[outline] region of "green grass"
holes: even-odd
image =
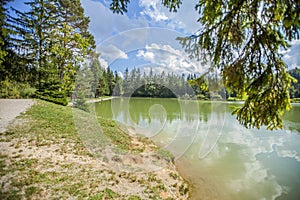
[[[104,134],[110,139],[112,143],[116,145],[122,150],[126,152],[130,150],[131,141],[131,137],[121,129],[120,128],[118,124],[115,121],[104,119],[100,117],[98,117],[98,119]]]

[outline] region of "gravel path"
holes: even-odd
[[[35,103],[33,100],[27,99],[0,99],[0,133],[5,132],[9,124],[21,113],[25,111],[29,108]]]

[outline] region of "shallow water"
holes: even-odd
[[[110,101],[96,103],[95,108],[98,115],[107,118],[114,119],[128,126],[134,127],[137,133],[148,137],[174,154],[180,171],[193,185],[192,199],[290,199],[300,199],[300,105],[295,104],[292,110],[284,115],[284,130],[268,131],[263,128],[259,130],[255,129],[250,130],[241,126],[231,114],[234,106],[239,106],[239,103],[189,101],[174,99],[117,98]]]

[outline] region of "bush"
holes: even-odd
[[[27,84],[23,84],[21,89],[20,92],[21,97],[27,98],[34,97],[36,90],[36,89],[31,87]]]
[[[66,92],[63,88],[62,90],[61,83],[57,80],[53,79],[49,79],[49,80],[41,82],[41,86],[39,90],[35,93],[37,98],[57,104],[66,106],[68,103],[68,99],[66,93]]]
[[[68,100],[66,96],[63,92],[58,90],[59,91],[51,90],[40,90],[35,93],[37,98],[54,103],[61,105],[67,106],[66,105],[68,104]]]
[[[0,82],[1,87],[0,94],[0,98],[28,98],[33,97],[36,90],[37,89],[33,88],[28,84],[20,83],[12,81],[7,78],[5,80]]]

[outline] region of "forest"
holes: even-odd
[[[158,74],[151,71],[147,74],[138,68],[125,69],[124,77],[120,77],[117,71],[112,71],[109,66],[106,70],[100,64],[93,35],[89,31],[89,18],[84,15],[84,11],[79,0],[72,1],[66,0],[31,0],[24,3],[31,8],[27,11],[20,11],[6,6],[9,0],[1,1],[1,21],[0,44],[1,48],[0,55],[0,79],[1,85],[0,98],[26,98],[30,97],[42,99],[60,104],[67,105],[73,95],[80,99],[89,98],[97,98],[103,96],[112,96],[152,97],[173,98],[180,97],[190,99],[228,99],[237,97],[236,92],[226,90],[220,76],[212,73],[201,76],[194,74],[179,74],[163,72]],[[300,98],[300,69],[296,68],[288,71],[295,79],[290,88],[290,98]]]

